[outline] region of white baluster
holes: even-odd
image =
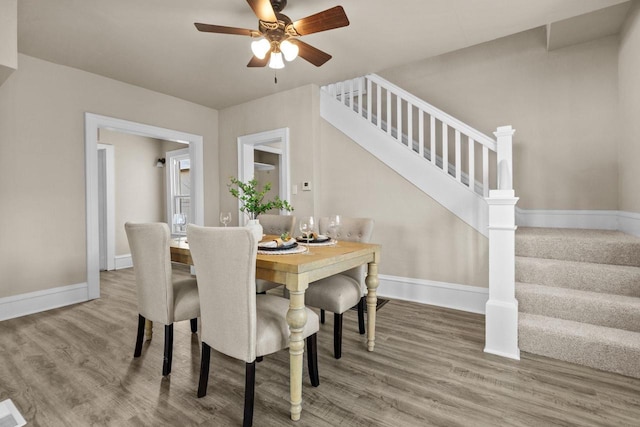
[[[392,132],[392,106],[391,108],[392,102],[392,95],[391,91],[387,90],[386,106],[386,112],[387,134],[391,136]]]
[[[340,85],[341,87],[341,102],[343,105],[347,105],[345,93],[346,82],[343,81]]]
[[[457,181],[461,183],[461,143],[460,132],[456,128],[455,135],[455,176]]]
[[[483,186],[483,197],[489,197],[489,164],[488,151],[488,147],[483,145],[482,158],[482,164]]]
[[[447,174],[449,173],[448,168],[449,163],[448,162],[448,127],[446,123],[442,122],[442,170]]]
[[[432,114],[430,117],[430,157],[431,155],[430,160],[433,165],[436,165],[437,152],[436,149],[436,123],[435,118]]]
[[[468,137],[468,155],[469,159],[468,176],[469,180],[468,185],[471,190],[475,192],[475,154],[474,149],[475,141],[470,137]]]
[[[369,123],[372,123],[372,81],[369,79],[367,79],[367,119]]]
[[[382,130],[382,112],[381,108],[382,100],[382,93],[381,86],[377,84],[377,108],[376,112],[377,122],[377,127]]]
[[[398,94],[396,97],[397,103],[396,101],[397,115],[397,124],[396,122],[397,131],[396,135],[399,142],[402,143],[402,99]]]
[[[406,106],[407,104],[407,147],[413,151],[413,108],[412,104],[407,101]]]
[[[354,81],[353,79],[349,81],[349,90],[350,88],[349,95],[349,107],[352,111],[353,109],[354,103],[353,99],[354,95]]]
[[[363,83],[363,78],[359,78],[358,81],[358,113],[361,117],[362,113],[362,109],[363,107],[362,102],[364,86]]]
[[[421,158],[424,158],[424,113],[422,110],[418,109],[418,114],[419,114],[418,118],[419,136],[419,143],[418,152]]]

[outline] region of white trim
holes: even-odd
[[[640,214],[631,212],[608,210],[531,210],[521,209],[516,207],[516,222],[517,226],[534,227],[567,228],[601,229],[606,230],[618,230],[633,235],[640,236]]]
[[[71,285],[27,293],[8,297],[0,298],[0,321],[19,317],[74,304],[87,301],[88,287],[88,283],[81,283],[79,284]]]
[[[174,196],[176,192],[176,186],[177,182],[176,171],[172,164],[176,158],[188,157],[190,160],[190,155],[188,145],[187,148],[175,150],[165,152],[165,195],[166,205],[165,207],[166,221],[169,226],[172,236],[177,236],[178,234],[174,232],[173,222],[174,208]],[[187,218],[187,222],[191,222],[191,218]],[[186,235],[186,232],[180,235],[182,236]]]
[[[640,237],[640,214],[631,212],[619,211],[618,214],[619,227],[618,228],[620,231]]]
[[[489,289],[481,287],[411,278],[383,275],[379,275],[379,286],[377,290],[377,296],[421,303],[481,314],[485,314],[485,307],[489,297]]]
[[[98,129],[103,128],[148,137],[185,143],[189,143],[189,150],[191,158],[191,198],[193,216],[192,223],[199,225],[204,225],[203,140],[202,136],[129,121],[86,112],[85,117],[85,175],[86,215],[87,277],[88,291],[84,298],[91,299],[100,298],[99,251],[98,196],[98,162],[97,149]]]
[[[101,193],[100,197],[104,197],[103,203],[104,217],[104,224],[100,224],[100,231],[105,234],[100,236],[100,243],[104,238],[105,246],[105,253],[103,254],[106,259],[104,264],[100,260],[100,269],[111,270],[115,270],[115,159],[114,146],[112,145],[98,143],[97,146],[98,151],[104,151],[104,158],[105,176],[98,178],[99,182],[104,189],[104,194]],[[100,181],[104,178],[104,182]]]
[[[117,270],[129,268],[133,267],[133,263],[131,254],[127,254],[125,255],[120,255],[115,257],[115,269]]]

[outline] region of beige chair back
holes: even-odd
[[[197,276],[201,311],[201,339],[214,349],[232,357],[252,363],[256,357],[256,293],[255,276],[257,249],[257,244],[251,230],[241,227],[202,227],[194,225],[187,225],[187,237]]]
[[[347,241],[369,243],[371,239],[373,231],[374,223],[373,219],[365,218],[357,218],[341,217],[341,223],[336,238],[340,241]],[[362,293],[365,288],[364,280],[366,272],[366,264],[341,273],[357,280],[361,287]],[[319,221],[319,233],[325,235],[328,233],[329,217],[321,217]]]
[[[136,280],[138,312],[147,319],[168,325],[174,322],[174,309],[172,275],[170,256],[170,232],[167,223],[136,223],[126,222],[125,228],[131,252]]]
[[[258,218],[265,234],[272,235],[280,235],[288,232],[292,237],[294,232],[295,216],[289,215],[281,215],[261,214]]]

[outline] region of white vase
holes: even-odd
[[[258,219],[250,219],[252,220],[248,220],[246,227],[252,231],[256,240],[256,242],[260,242],[262,240],[263,234],[263,228]]]

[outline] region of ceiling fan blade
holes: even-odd
[[[219,33],[223,34],[242,35],[251,36],[257,31],[253,30],[240,28],[215,25],[199,23],[194,24],[199,31],[204,32]]]
[[[277,18],[275,14],[272,6],[270,0],[247,0],[247,2],[250,6],[259,20],[270,22],[277,22]]]
[[[319,32],[342,27],[349,25],[349,21],[341,5],[301,19],[293,23],[293,27],[299,35],[305,35]]]
[[[270,58],[270,54],[268,53],[265,57],[264,59],[260,59],[255,56],[253,56],[247,65],[247,67],[265,67],[268,63]]]
[[[319,67],[325,63],[332,58],[332,56],[298,39],[290,39],[288,40],[295,44],[299,47],[299,51],[298,56],[299,56],[316,66]]]

